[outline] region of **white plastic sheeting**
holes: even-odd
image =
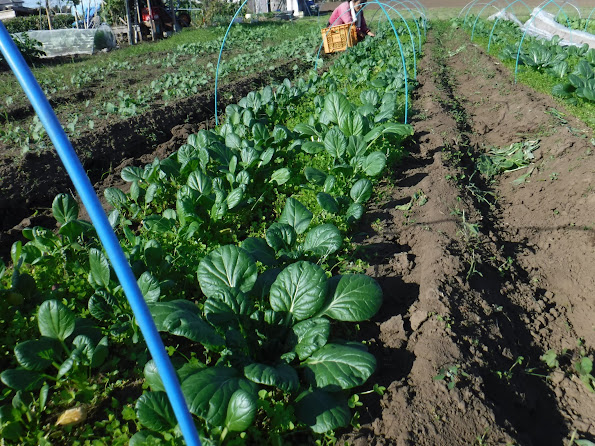
[[[116,47],[116,39],[114,34],[109,26],[104,24],[95,29],[65,29],[34,31],[28,31],[26,34],[32,39],[41,42],[42,46],[42,50],[46,53],[44,57],[48,58],[60,56],[87,54],[92,54],[103,49],[110,49]],[[13,37],[19,38],[22,33],[15,33]]]
[[[528,35],[549,40],[556,35],[561,38],[560,45],[566,46],[570,45],[581,46],[586,43],[591,48],[595,48],[595,35],[585,32],[571,29],[555,21],[554,15],[544,11],[537,7],[532,11],[530,19],[523,25],[513,14],[503,10],[489,17],[488,20],[505,20],[515,22],[522,30],[527,32]],[[563,22],[565,18],[565,14],[561,14],[557,17]]]
[[[492,21],[498,20],[501,21],[511,21],[518,25],[516,26],[522,27],[523,25],[521,21],[512,13],[503,9],[498,12],[490,16],[489,16],[487,20]]]
[[[539,12],[539,8],[535,8],[532,13],[532,21],[530,18],[521,29],[528,31],[527,34],[536,37],[550,39],[555,35],[559,36],[562,39],[560,44],[565,46],[570,45],[581,46],[586,43],[591,48],[595,48],[595,35],[585,32],[576,30],[572,30],[555,21],[554,15],[543,11]],[[565,15],[561,14],[558,19],[563,22]]]

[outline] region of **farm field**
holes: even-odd
[[[553,97],[548,70],[523,64],[518,84],[510,61],[499,57],[508,40],[487,54],[485,35],[470,41],[470,31],[459,21],[431,20],[426,37],[411,47],[406,27],[397,27],[405,54],[402,60],[392,28],[385,27],[344,54],[324,58],[323,70],[311,72],[319,42],[316,21],[304,22],[294,32],[311,34],[303,41],[304,55],[230,73],[219,89],[221,118],[216,126],[211,85],[174,87],[156,102],[143,103],[133,116],[92,115],[119,91],[132,95],[166,74],[214,60],[159,53],[149,60],[174,61],[147,80],[127,68],[111,83],[97,72],[87,85],[94,93],[85,100],[87,88],[72,86],[56,97],[77,97],[77,101],[55,101],[61,119],[79,112],[78,122],[98,121],[73,139],[137,277],[178,374],[204,444],[437,445],[589,445],[595,443],[595,297],[595,166],[592,103],[573,82],[566,97]],[[160,382],[124,298],[92,230],[79,220],[88,218],[72,197],[72,187],[49,149],[27,150],[4,140],[2,168],[3,258],[11,267],[2,275],[1,366],[0,431],[7,444],[182,444]],[[15,126],[31,118],[22,97],[4,108],[4,126]],[[288,31],[271,24],[255,30],[254,47]],[[85,412],[79,423],[56,423],[69,407]],[[467,4],[424,4],[441,17]],[[585,55],[568,57],[566,77]]]

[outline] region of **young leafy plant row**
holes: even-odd
[[[559,97],[565,98],[571,103],[576,105],[584,102],[591,103],[595,102],[595,49],[590,49],[587,44],[580,46],[560,46],[560,37],[554,36],[551,40],[539,39],[526,35],[519,53],[518,46],[523,32],[512,22],[499,22],[492,38],[492,42],[499,51],[499,56],[502,60],[511,62],[516,61],[518,52],[519,64],[535,71],[552,77],[560,82],[553,87],[552,94]],[[489,37],[494,23],[480,19],[477,23],[474,34],[485,39]],[[473,25],[475,18],[467,21],[467,25]]]
[[[121,177],[131,185],[128,193],[109,187],[104,196],[113,209],[109,216],[174,363],[185,396],[205,444],[313,443],[313,435],[329,434],[350,422],[349,396],[351,389],[363,385],[375,370],[376,361],[361,342],[353,342],[353,323],[371,318],[382,304],[382,290],[371,277],[350,273],[340,274],[331,266],[343,263],[350,227],[362,217],[376,180],[390,159],[402,151],[402,141],[413,133],[410,126],[398,123],[403,112],[404,83],[393,78],[403,75],[400,57],[389,54],[395,40],[381,31],[376,39],[366,41],[351,50],[322,76],[312,73],[308,80],[289,81],[251,93],[226,111],[222,126],[193,135],[176,153],[143,167],[124,168]],[[51,426],[60,411],[73,407],[97,410],[111,394],[100,391],[144,378],[147,389],[133,406],[124,406],[109,427],[99,422],[74,428],[80,438],[99,439],[93,428],[105,428],[111,444],[179,444],[181,440],[172,411],[152,361],[148,359],[130,308],[89,223],[79,219],[79,208],[73,197],[58,195],[51,208],[60,227],[57,233],[38,227],[23,231],[27,244],[15,243],[11,252],[13,267],[3,304],[18,331],[2,341],[4,351],[15,341],[14,358],[3,358],[0,422],[3,439],[21,444],[49,444],[63,436],[62,427]],[[67,424],[82,422],[82,409]]]

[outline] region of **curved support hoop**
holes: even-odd
[[[405,103],[404,122],[406,125],[408,118],[408,78],[405,59],[404,56],[404,50],[397,32],[392,21],[383,4],[377,0],[373,0],[372,4],[373,3],[377,3],[383,11],[388,19],[394,32],[400,49],[403,68],[404,73],[405,93]],[[414,58],[415,56],[415,50],[414,53]],[[398,14],[402,17],[400,13]]]
[[[362,13],[363,9],[369,5],[373,3],[378,4],[385,14],[392,28],[398,43],[401,55],[402,64],[404,72],[405,94],[405,110],[404,123],[407,123],[408,115],[408,79],[406,64],[405,60],[403,47],[393,22],[389,15],[385,9],[382,3],[377,0],[372,0],[365,4],[360,10],[357,14]],[[317,54],[316,61],[314,69],[316,70],[317,64],[323,44],[321,43]],[[349,10],[346,12],[350,12]],[[412,37],[411,32],[410,35]],[[414,50],[415,55],[415,47]],[[392,7],[389,8],[393,9]]]
[[[526,23],[525,30],[520,41],[519,46],[517,52],[517,56],[515,65],[514,78],[515,84],[517,81],[518,63],[519,61],[522,44],[526,35],[528,26],[535,18],[542,11],[551,3],[553,3],[560,8],[558,9],[564,11],[559,4],[554,0],[547,0],[541,4],[545,4],[542,6],[536,14],[532,16],[530,20]],[[569,19],[565,12],[566,18],[569,23]]]
[[[566,0],[559,7],[558,15],[559,14],[561,9],[562,11],[565,5],[568,5],[574,8],[577,12],[579,16],[579,18],[583,18],[581,17],[581,13],[578,7],[571,2]]]
[[[583,30],[584,31],[586,32],[588,24],[589,21],[593,13],[594,11],[595,13],[595,8],[593,8],[590,13],[586,21],[585,26]]]
[[[399,15],[405,24],[409,32],[411,40],[413,38],[412,33],[406,20],[395,8],[390,5],[390,3],[397,3],[405,7],[410,13],[415,24],[417,29],[418,41],[418,47],[421,54],[421,32],[416,18],[412,11],[402,2],[398,0],[387,0],[389,1],[384,3],[384,4]],[[415,53],[414,56],[414,78],[416,78],[416,66]],[[412,44],[414,54],[415,52],[415,44]],[[374,12],[373,20],[375,15],[378,13],[378,10]]]
[[[362,8],[356,15],[356,16],[363,12],[364,8],[372,3],[376,3],[380,5],[380,6],[385,5],[389,7],[393,11],[397,12],[405,24],[409,32],[412,48],[414,60],[414,65],[415,79],[416,77],[416,65],[415,42],[413,36],[409,27],[406,21],[400,13],[394,8],[384,3],[381,3],[377,0],[367,2]],[[398,34],[390,17],[387,12],[383,8],[383,11],[390,22],[400,47],[401,51],[401,55],[404,63],[404,59],[403,50]],[[317,61],[319,60],[321,51],[322,51],[323,43],[321,43],[318,51],[314,68],[316,71],[317,67]],[[344,13],[340,17],[345,14],[350,14],[350,10],[348,10]],[[339,19],[337,18],[335,22]],[[408,83],[405,81],[406,85]],[[327,31],[327,33],[331,31]],[[406,68],[405,71],[406,74]]]
[[[226,31],[220,50],[219,54],[216,68],[215,83],[215,92],[214,96],[215,108],[215,122],[218,126],[218,111],[217,104],[218,94],[217,96],[218,88],[218,80],[219,70],[221,59],[222,54],[226,40],[231,28],[234,23],[234,21],[241,10],[246,4],[249,0],[244,0],[244,1],[237,10],[232,19]]]
[[[427,10],[423,4],[418,0],[408,0],[409,2],[410,3],[416,5],[418,10],[423,17],[422,24],[423,22],[424,31],[424,35],[427,35],[427,20],[428,14]]]
[[[179,380],[168,356],[149,309],[130,266],[85,170],[82,165],[54,111],[23,57],[4,25],[0,22],[0,52],[11,69],[48,134],[65,169],[73,183],[88,213],[92,223],[111,263],[135,317],[151,356],[154,361],[183,436],[188,446],[201,446],[200,439],[193,419],[180,386]]]
[[[474,31],[480,17],[483,12],[488,6],[492,6],[496,8],[498,12],[501,10],[496,7],[496,6],[491,4],[493,3],[500,0],[491,0],[491,1],[485,4],[485,5],[480,11],[477,16],[473,25],[471,36],[471,41],[473,41],[474,35]],[[506,8],[508,8],[509,4]]]
[[[477,0],[473,5],[469,7],[466,14],[463,22],[463,26],[465,26],[467,20],[470,13],[474,7],[479,6],[485,5],[481,10],[478,15],[478,17],[479,17],[485,8],[489,5],[493,7],[498,11],[500,10],[494,5],[490,5],[492,4],[494,0],[491,1],[486,3],[487,2],[481,2],[481,3]]]
[[[464,6],[463,7],[459,12],[459,13],[457,16],[457,18],[460,18],[461,14],[468,8],[473,4],[480,0],[472,0]],[[465,14],[465,18],[466,20],[466,16]]]
[[[495,28],[500,18],[501,17],[496,17],[496,19],[492,28],[490,35],[487,49],[487,53],[489,54],[492,37],[495,30]],[[516,0],[514,1],[504,8],[503,12],[506,12],[507,9],[512,6],[519,2],[525,5],[529,12],[531,12],[531,10],[529,6],[522,0]]]

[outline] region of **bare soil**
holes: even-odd
[[[564,114],[564,108],[554,99],[513,83],[511,73],[462,34],[441,34],[431,30],[418,71],[419,85],[413,105],[415,135],[410,157],[397,166],[365,218],[359,239],[361,256],[371,264],[367,272],[381,283],[386,300],[375,320],[361,329],[378,361],[378,369],[371,381],[388,388],[384,396],[364,395],[360,429],[343,437],[342,444],[359,445],[568,445],[570,437],[595,440],[595,397],[578,378],[574,365],[582,352],[592,357],[595,344],[594,252],[595,240],[595,163],[591,133],[584,124]],[[541,140],[531,167],[502,175],[493,183],[481,179],[473,161],[490,146],[504,146],[530,139]],[[552,348],[559,356],[559,366],[550,370],[539,357]],[[420,197],[407,212],[395,207],[409,202],[415,193]],[[452,366],[452,378],[435,379],[444,369]],[[527,181],[516,185],[512,182],[530,171]]]

